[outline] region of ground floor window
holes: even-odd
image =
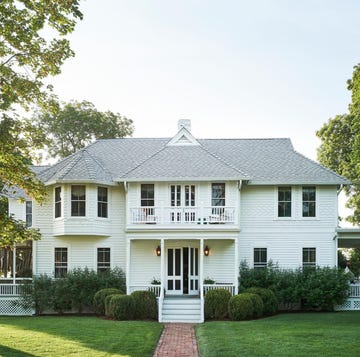
[[[67,248],[61,247],[57,248],[55,248],[55,267],[54,272],[55,278],[63,277],[67,272],[68,268],[68,252]]]
[[[100,272],[105,272],[110,270],[110,262],[111,264],[110,257],[110,248],[98,248],[97,251],[97,271]]]
[[[308,267],[316,267],[316,248],[303,248],[303,268]]]
[[[267,248],[254,248],[254,268],[266,268],[267,266]]]

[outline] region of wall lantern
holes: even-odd
[[[156,254],[157,256],[161,256],[161,248],[159,244],[156,249]]]
[[[206,245],[204,249],[204,255],[207,256],[209,255],[210,250],[208,246]]]

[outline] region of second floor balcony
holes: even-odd
[[[155,207],[136,207],[130,208],[129,225],[152,225],[175,226],[198,226],[204,228],[210,225],[227,225],[234,226],[238,224],[237,210],[235,207],[223,206],[202,207],[190,206],[162,207],[153,206]]]

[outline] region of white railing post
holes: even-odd
[[[160,293],[158,301],[158,321],[162,323],[163,318],[162,313],[162,309],[164,297],[165,285],[165,247],[164,240],[162,237],[161,241],[161,245],[160,268],[160,278],[161,282],[160,287]]]
[[[239,275],[238,266],[238,240],[236,237],[234,240],[234,294],[232,295],[237,295],[238,293],[238,273]]]
[[[204,247],[204,239],[200,239],[200,270],[199,283],[200,293],[201,313],[201,322],[204,322],[204,299],[203,282],[203,278],[204,252],[203,253]]]

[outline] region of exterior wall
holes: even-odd
[[[48,199],[41,205],[33,204],[33,227],[37,227],[41,229],[42,237],[40,241],[34,242],[33,252],[34,264],[34,274],[43,274],[41,273],[53,274],[54,270],[54,251],[55,247],[68,247],[68,270],[79,267],[86,267],[97,270],[97,247],[107,247],[111,248],[111,267],[119,266],[125,271],[126,264],[125,221],[125,195],[122,187],[108,187],[109,197],[108,209],[109,213],[109,218],[97,218],[97,199],[96,195],[97,185],[86,185],[87,202],[86,217],[70,217],[70,185],[64,185],[62,194],[63,216],[57,219],[54,218],[54,198],[53,187],[48,189]],[[98,221],[106,221],[106,230],[101,231],[101,226]],[[57,224],[59,220],[65,228],[61,231]]]
[[[17,219],[20,219],[24,221],[26,220],[26,204],[25,202],[21,202],[18,200],[14,199],[10,199],[8,200],[9,214],[13,214]]]
[[[337,224],[337,190],[335,186],[318,186],[316,194],[316,218],[302,218],[302,186],[292,186],[292,218],[277,218],[277,187],[271,186],[244,186],[241,192],[241,212],[240,225],[241,231],[239,239],[239,259],[247,261],[251,267],[253,263],[253,248],[268,248],[268,258],[282,267],[291,268],[296,268],[302,265],[302,247],[316,247],[316,263],[321,266],[336,266],[336,247],[334,237]]]

